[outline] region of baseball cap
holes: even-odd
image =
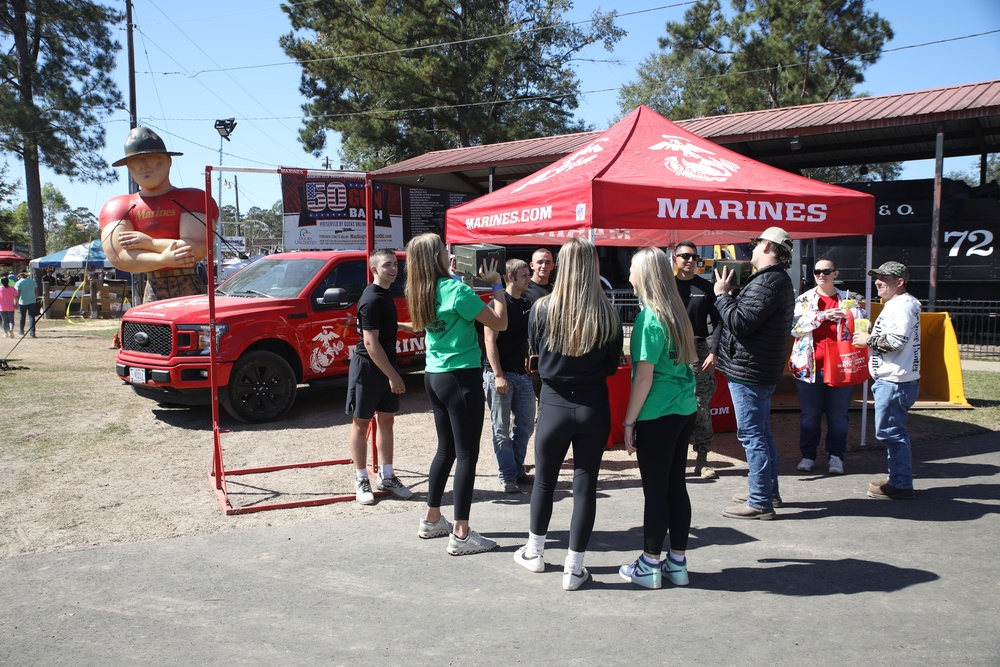
[[[766,229],[755,240],[763,240],[784,246],[790,251],[793,249],[793,243],[789,234],[784,229],[774,226]]]
[[[898,277],[908,280],[908,270],[906,266],[899,262],[893,261],[887,261],[877,268],[868,271],[868,276],[889,275]]]

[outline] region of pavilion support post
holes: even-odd
[[[935,166],[932,217],[931,250],[929,270],[928,312],[936,312],[937,282],[937,274],[941,217],[941,203],[943,168],[944,134],[944,122],[937,124],[935,156]]]

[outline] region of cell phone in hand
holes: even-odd
[[[538,362],[539,358],[538,355],[530,355],[528,358],[528,364],[527,369],[528,367],[529,372],[538,372]]]

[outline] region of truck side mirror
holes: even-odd
[[[332,287],[325,290],[322,297],[317,300],[317,306],[323,306],[344,307],[350,303],[346,290],[338,287]]]

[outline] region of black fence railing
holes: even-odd
[[[958,300],[937,300],[935,310],[939,312],[948,312],[955,330],[962,359],[1000,358],[1000,301]],[[626,333],[630,333],[633,322],[640,309],[639,299],[628,288],[605,291],[617,309]],[[927,301],[922,301],[923,310],[927,313]]]
[[[948,312],[953,323],[962,359],[991,358],[1000,358],[1000,320],[997,315],[1000,310],[1000,301],[958,300],[936,300],[935,312]],[[923,301],[922,305],[927,311],[927,302]]]

